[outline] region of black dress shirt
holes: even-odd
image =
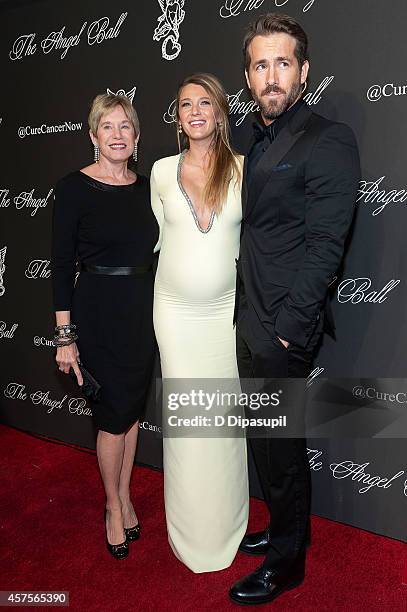
[[[251,148],[248,155],[247,176],[247,185],[249,186],[256,166],[262,156],[277,136],[280,131],[287,123],[290,119],[305,103],[301,98],[292,106],[278,117],[269,125],[265,126],[257,122],[253,122],[253,127],[255,142]]]

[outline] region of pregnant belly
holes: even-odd
[[[192,254],[180,258],[175,261],[167,261],[161,257],[158,266],[155,284],[155,296],[181,302],[213,303],[233,300],[236,280],[236,272],[234,258],[233,263],[220,260],[214,262],[208,257],[206,262],[197,260]]]

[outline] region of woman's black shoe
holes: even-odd
[[[106,543],[107,549],[114,558],[119,559],[123,559],[127,557],[129,552],[127,537],[122,543],[114,545],[109,543],[107,539],[107,534],[106,536]],[[104,514],[105,524],[106,522],[106,514],[107,512],[105,508]],[[125,532],[126,534],[126,529]]]
[[[127,557],[129,552],[129,549],[127,540],[124,541],[124,542],[117,545],[111,545],[106,538],[106,543],[108,551],[112,554],[111,555],[117,559],[123,559]]]
[[[140,537],[140,525],[138,524],[133,527],[128,528],[124,528],[124,529],[126,536],[127,541],[132,542],[137,541]]]

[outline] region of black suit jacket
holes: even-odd
[[[317,330],[321,330],[321,321],[328,304],[328,287],[342,260],[345,239],[351,224],[360,175],[360,166],[357,145],[352,130],[346,125],[331,121],[316,114],[304,103],[281,130],[274,141],[263,155],[254,169],[249,191],[246,186],[247,161],[245,162],[242,198],[243,216],[240,255],[237,264],[238,275],[236,296],[235,315],[239,326],[239,303],[243,294],[253,316],[257,316],[265,335],[274,334],[305,349]]]

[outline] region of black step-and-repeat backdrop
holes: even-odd
[[[301,21],[311,41],[311,72],[306,98],[313,111],[350,124],[357,136],[361,153],[363,178],[355,205],[356,218],[344,265],[332,288],[332,303],[337,325],[337,341],[326,339],[317,357],[310,388],[317,396],[321,377],[348,379],[348,385],[332,385],[324,400],[328,411],[340,403],[354,412],[367,406],[398,417],[407,408],[406,353],[407,342],[406,293],[407,149],[407,85],[405,69],[405,26],[407,14],[406,0],[393,0],[390,7],[378,0],[355,0],[351,2],[312,0],[118,0],[44,1],[1,4],[0,64],[2,79],[0,106],[1,163],[0,168],[0,380],[1,422],[87,447],[95,447],[89,407],[69,378],[57,373],[51,341],[54,325],[51,301],[50,236],[54,186],[58,178],[93,161],[86,123],[90,101],[100,92],[125,92],[137,107],[141,122],[139,171],[147,175],[155,159],[177,153],[173,100],[179,80],[195,71],[211,71],[221,78],[229,95],[230,117],[238,145],[243,147],[256,108],[245,87],[240,43],[247,23],[266,11],[286,12]],[[308,446],[314,486],[313,513],[400,539],[406,539],[407,462],[402,431],[392,427],[390,435],[374,439],[310,439]],[[160,421],[155,414],[153,390],[142,429],[138,461],[161,467]],[[258,484],[252,474],[253,491],[258,493]]]

